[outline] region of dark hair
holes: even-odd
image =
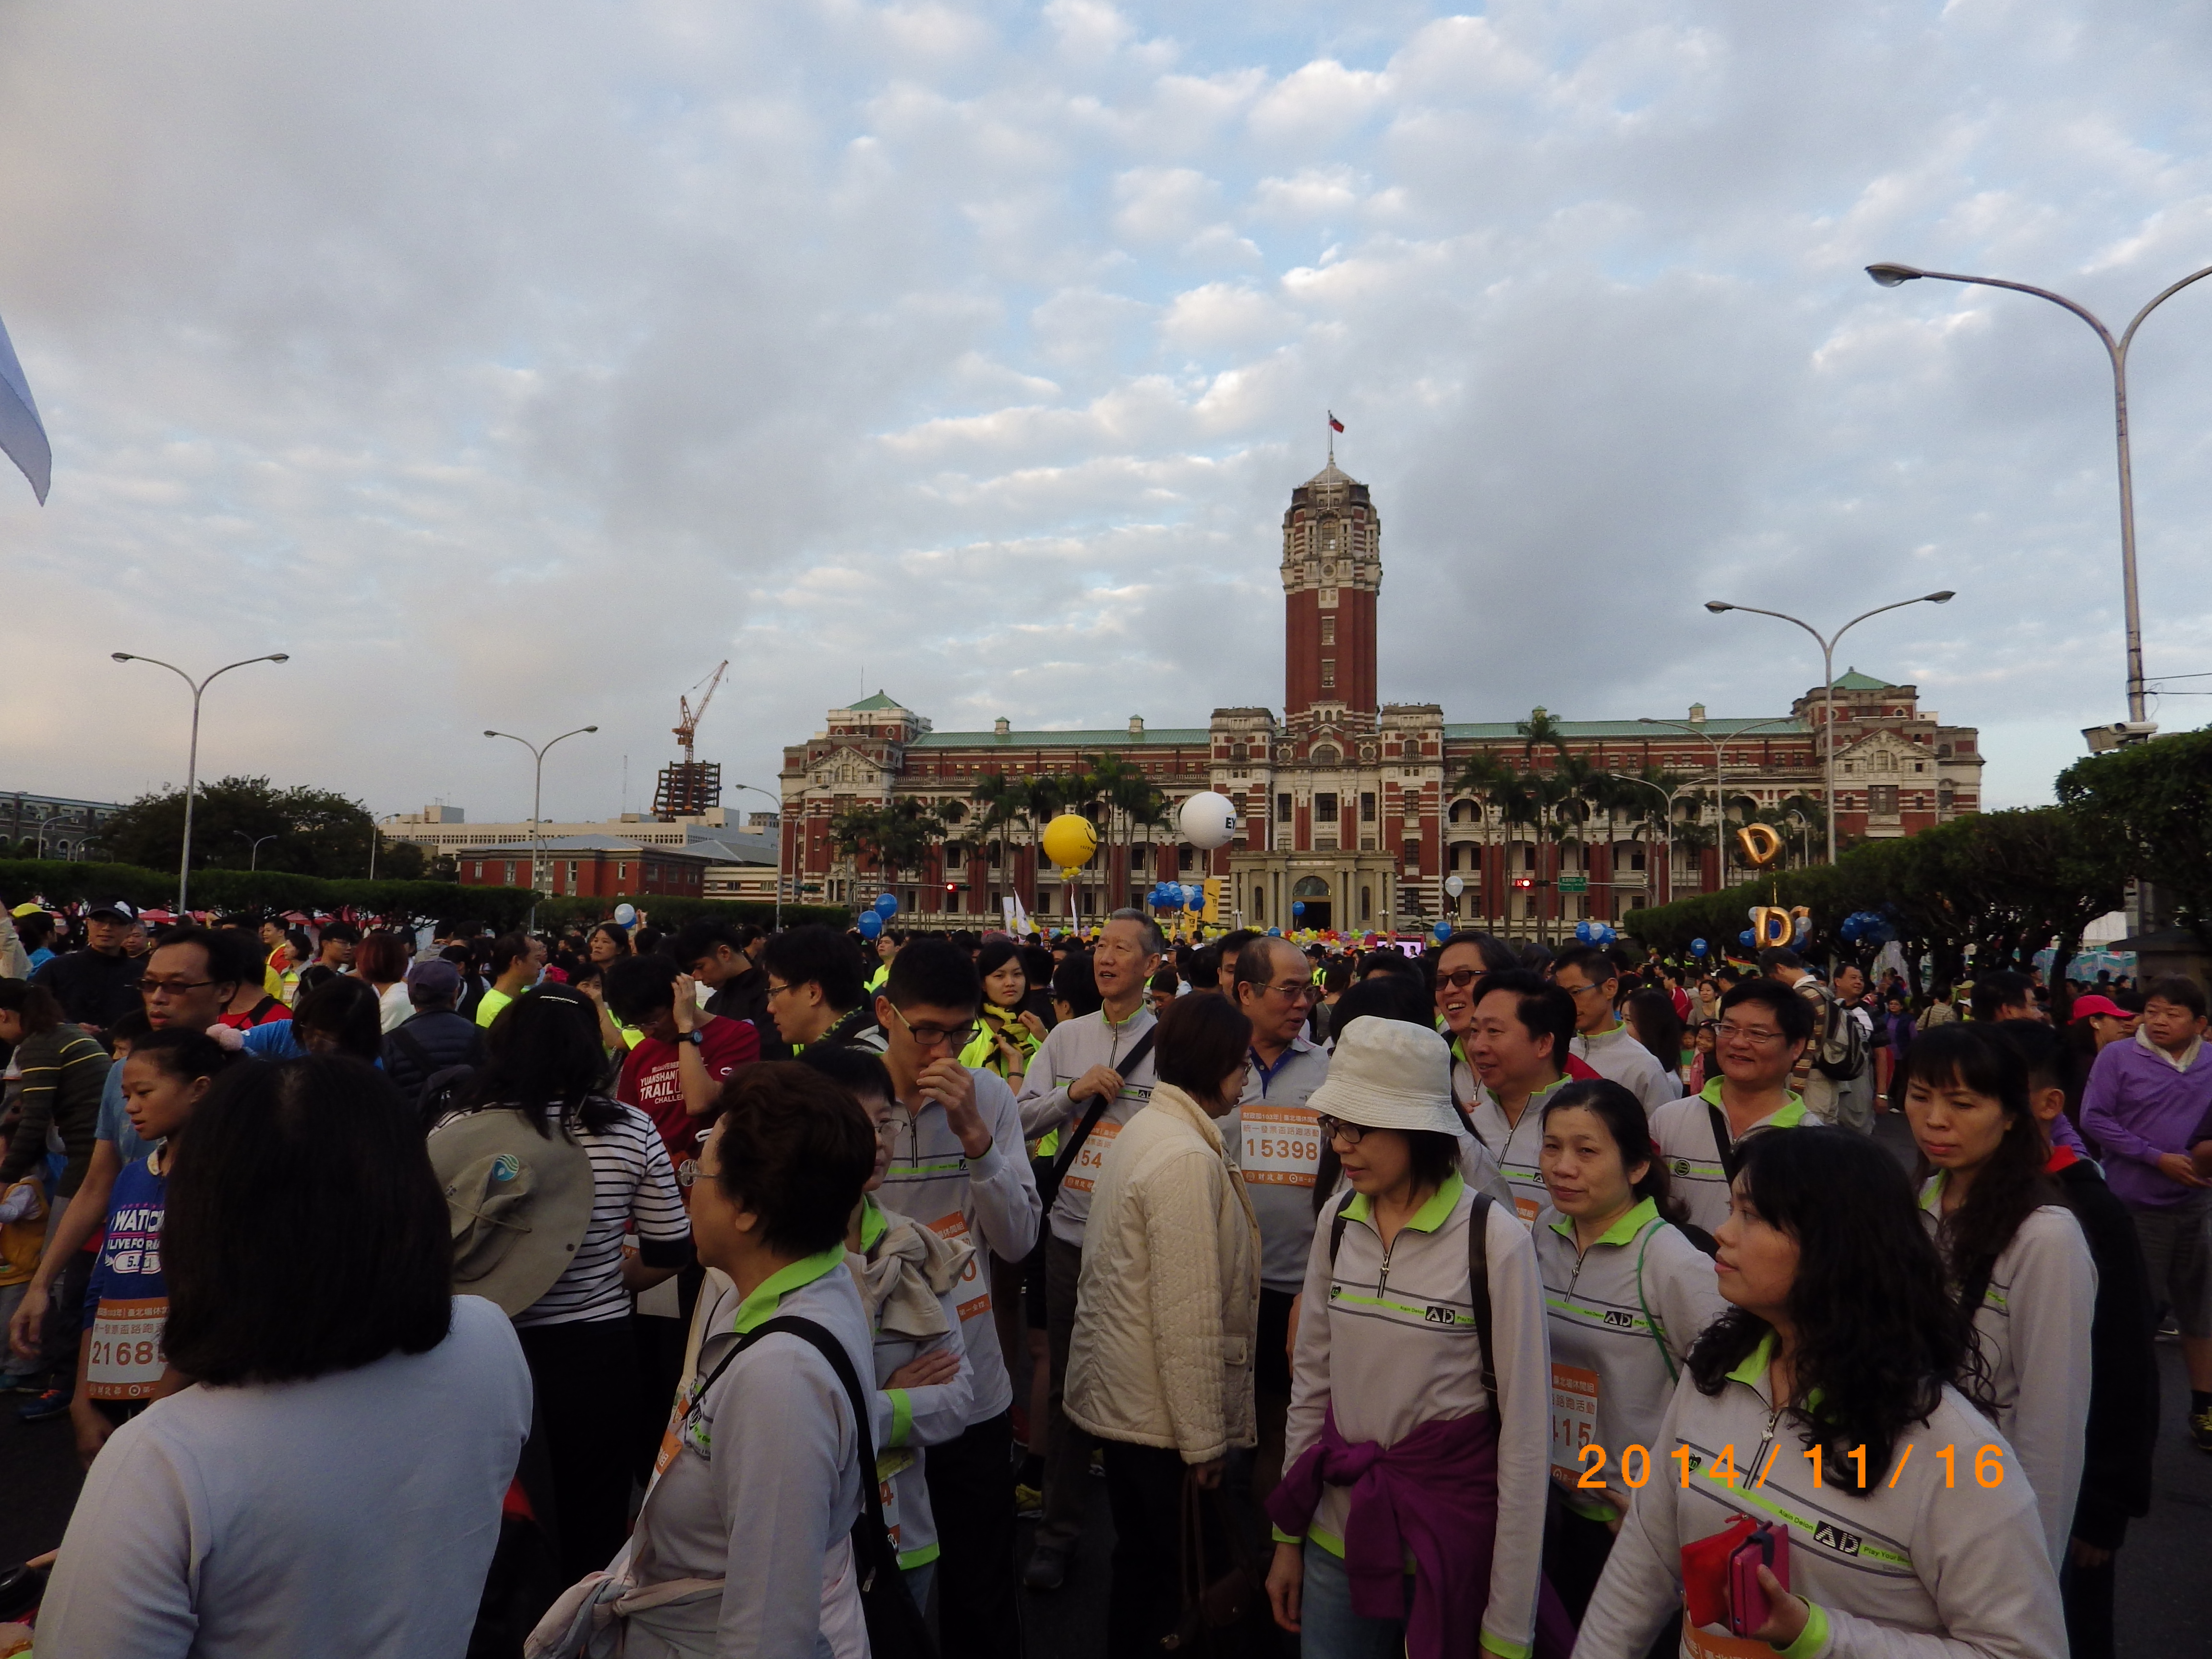
[[[142,1007],[129,1009],[108,1024],[102,1034],[112,1053],[115,1043],[127,1042],[134,1045],[150,1033],[154,1029],[145,1010]]]
[[[1814,1013],[1805,998],[1776,981],[1756,978],[1741,980],[1722,995],[1720,1006],[1723,1016],[1735,1006],[1756,1003],[1771,1012],[1786,1043],[1793,1044],[1808,1041],[1814,1034]]]
[[[684,971],[673,959],[657,953],[626,955],[600,966],[602,992],[609,1011],[618,1021],[638,1027],[673,1008],[675,979]]]
[[[2032,1008],[2034,1003],[2033,982],[2027,975],[2009,970],[1995,970],[1978,974],[1973,983],[1971,1001],[1972,1018],[1977,1022],[1995,1023],[2000,1010],[2007,1006],[2026,1006]]]
[[[874,1051],[855,1045],[817,1044],[811,1045],[798,1056],[798,1062],[829,1078],[856,1098],[872,1096],[890,1103],[896,1101],[896,1089],[884,1061]]]
[[[27,1036],[52,1031],[64,1022],[64,1012],[58,1000],[45,987],[21,980],[0,978],[0,1009],[17,1014]]]
[[[1179,998],[1159,1014],[1156,1028],[1155,1066],[1158,1082],[1176,1086],[1202,1103],[1216,1098],[1225,1079],[1248,1062],[1252,1022],[1224,996],[1194,994]]]
[[[1250,942],[1238,952],[1231,992],[1241,1001],[1242,988],[1249,985],[1257,992],[1272,982],[1273,970],[1271,966],[1278,947],[1286,949],[1296,960],[1301,977],[1310,977],[1311,970],[1304,956],[1292,943],[1274,936],[1262,935]]]
[[[2208,1008],[2206,992],[2196,981],[2182,975],[2168,975],[2153,980],[2140,992],[2143,1003],[2154,997],[2186,1009],[2197,1018],[2206,1018]]]
[[[1024,952],[1018,942],[1008,937],[1000,936],[984,941],[975,957],[974,964],[979,983],[1000,969],[1010,960],[1021,967],[1026,982],[1030,971]]]
[[[2039,1206],[2063,1202],[2057,1186],[2045,1171],[2049,1155],[2041,1127],[2032,1113],[2027,1065],[2021,1050],[1996,1035],[2003,1022],[1942,1024],[1921,1033],[1905,1051],[1904,1064],[1907,1084],[1956,1087],[1996,1100],[2008,1119],[1997,1146],[1978,1173],[1964,1201],[1942,1222],[1940,1237],[1952,1279],[1965,1290],[1986,1289],[1995,1262],[2029,1215]],[[1919,1171],[1923,1180],[1935,1170],[1923,1158]]]
[[[2079,1048],[2070,1036],[2075,1029],[2092,1043],[2094,1038],[2084,1020],[2063,1033],[2039,1021],[2014,1020],[1993,1023],[1988,1029],[1990,1035],[2008,1043],[2020,1056],[2026,1072],[2029,1091],[2054,1087],[2071,1091],[2075,1079]]]
[[[1089,953],[1071,948],[1064,960],[1054,969],[1051,978],[1051,994],[1054,999],[1067,1005],[1074,1017],[1082,1017],[1103,1007],[1103,995],[1097,989]]]
[[[57,930],[53,916],[40,911],[14,920],[20,938],[27,951],[35,951],[44,946],[54,935]]]
[[[1554,977],[1560,969],[1573,967],[1581,969],[1593,986],[1602,985],[1606,981],[1620,979],[1622,971],[1613,958],[1595,946],[1577,942],[1563,946],[1556,953],[1553,966]]]
[[[489,949],[489,976],[495,980],[518,960],[526,960],[532,949],[532,940],[521,933],[509,933],[493,939]]]
[[[357,945],[354,963],[356,975],[374,984],[391,984],[403,981],[409,959],[404,944],[395,933],[379,930],[369,934]]]
[[[864,994],[864,980],[858,955],[849,939],[825,925],[817,923],[801,926],[769,938],[763,958],[763,968],[794,988],[812,982],[819,987],[825,1005],[840,1015],[859,1006]]]
[[[1340,994],[1350,987],[1352,980],[1352,963],[1347,959],[1340,957],[1331,958],[1323,969],[1322,987],[1326,994]]]
[[[760,1218],[762,1242],[781,1253],[802,1258],[824,1251],[842,1242],[851,1214],[874,1172],[877,1135],[866,1114],[846,1088],[821,1073],[799,1062],[764,1062],[741,1068],[725,1083],[720,1099],[719,1187],[732,1203]]]
[[[539,985],[526,992],[508,1004],[484,1035],[485,1062],[468,1079],[457,1104],[461,1110],[517,1109],[541,1135],[551,1136],[546,1108],[556,1106],[563,1135],[572,1139],[576,1127],[597,1133],[621,1119],[621,1109],[599,1091],[608,1070],[595,1012],[572,988]]]
[[[1473,1004],[1477,1006],[1492,993],[1505,992],[1516,996],[1516,1018],[1533,1040],[1547,1035],[1553,1038],[1548,1060],[1555,1069],[1565,1072],[1577,1022],[1574,1001],[1571,994],[1527,969],[1518,969],[1486,974],[1473,987]]]
[[[334,941],[340,943],[358,945],[362,939],[361,931],[352,924],[343,921],[334,921],[322,926],[319,933],[318,944]]]
[[[1894,1158],[1873,1140],[1845,1128],[1813,1126],[1751,1135],[1742,1141],[1737,1179],[1762,1219],[1796,1239],[1800,1258],[1787,1305],[1796,1338],[1791,1410],[1807,1447],[1820,1445],[1833,1476],[1864,1493],[1886,1476],[1900,1438],[1936,1409],[1943,1386],[1960,1380],[1969,1351],[1968,1325],[1946,1286],[1942,1261],[1919,1215],[1911,1186]],[[1734,1307],[1698,1339],[1686,1363],[1699,1391],[1712,1396],[1771,1332],[1765,1319]],[[1863,1444],[1866,1450],[1863,1483],[1847,1453]]]
[[[1415,1190],[1440,1188],[1459,1168],[1460,1147],[1455,1137],[1436,1130],[1400,1131],[1407,1143],[1410,1176]],[[1332,1189],[1336,1183],[1334,1177],[1330,1183]]]
[[[182,1080],[218,1077],[240,1057],[206,1035],[204,1030],[165,1027],[133,1040],[131,1059],[151,1058],[161,1072]]]
[[[1232,952],[1241,952],[1243,947],[1255,939],[1268,937],[1263,931],[1251,928],[1238,928],[1231,931],[1215,943],[1213,948],[1216,952],[1217,976],[1218,960]]]
[[[1805,966],[1803,960],[1796,951],[1786,946],[1769,946],[1759,951],[1757,959],[1760,969],[1770,972],[1777,966],[1802,971]]]
[[[252,975],[234,975],[225,971],[238,960],[226,945],[224,936],[213,930],[191,924],[167,929],[151,948],[155,951],[192,945],[203,950],[210,979],[219,983],[235,983],[239,979],[259,976]]]
[[[622,955],[635,954],[638,947],[630,932],[619,924],[611,921],[603,921],[592,927],[585,937],[585,943],[587,947],[592,939],[605,935],[617,944]]]
[[[264,982],[267,957],[253,933],[228,927],[214,930],[210,972],[215,980],[259,986]]]
[[[1417,977],[1409,974],[1387,973],[1363,978],[1345,991],[1331,1011],[1330,1032],[1339,1039],[1352,1021],[1365,1016],[1395,1019],[1434,1029],[1434,1017],[1431,999]]]
[[[337,969],[319,963],[310,962],[300,969],[294,989],[295,1005],[303,1002],[309,993],[342,977]]]
[[[1147,982],[1149,990],[1153,994],[1181,994],[1182,980],[1176,966],[1164,965],[1154,972]]]
[[[742,955],[744,945],[737,927],[729,921],[704,917],[687,923],[672,935],[668,953],[688,971],[699,962],[712,957],[722,947]]]
[[[976,969],[965,950],[941,937],[920,937],[900,950],[890,965],[882,991],[896,1007],[927,1006],[946,1010],[975,1012],[981,1003],[982,993]]]
[[[450,1329],[452,1256],[447,1210],[418,1124],[392,1084],[374,1069],[349,1058],[314,1057],[229,1067],[194,1113],[190,1141],[168,1178],[162,1241],[169,1301],[164,1341],[171,1363],[204,1385],[290,1382],[362,1367],[395,1352],[420,1354],[439,1346]]]
[[[1623,1004],[1624,1015],[1637,1040],[1658,1060],[1666,1075],[1674,1076],[1680,1067],[1685,1025],[1668,992],[1655,988],[1644,988],[1632,992]]]
[[[315,955],[313,944],[304,928],[294,927],[285,929],[286,944],[298,962],[303,966]]]
[[[377,994],[361,978],[333,974],[300,997],[292,1019],[296,1031],[312,1030],[333,1037],[343,1052],[362,1060],[374,1062],[380,1057],[382,1046],[381,1009]]]
[[[1636,1200],[1651,1199],[1663,1218],[1679,1226],[1689,1220],[1688,1206],[1673,1195],[1668,1166],[1656,1147],[1642,1104],[1626,1087],[1609,1079],[1579,1079],[1568,1082],[1545,1098],[1540,1121],[1547,1123],[1554,1111],[1578,1109],[1589,1111],[1601,1121],[1621,1159],[1624,1173],[1640,1160],[1647,1165],[1644,1176],[1630,1184]]]
[[[1379,973],[1394,973],[1418,978],[1426,977],[1419,964],[1394,946],[1380,946],[1362,955],[1358,963],[1355,977],[1363,980]]]
[[[1032,992],[1042,989],[1048,991],[1056,965],[1049,949],[1030,942],[1020,946],[1020,953],[1029,986]]]

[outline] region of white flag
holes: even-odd
[[[52,449],[29,388],[3,324],[0,324],[0,452],[4,452],[27,477],[40,503],[44,504],[50,487]]]

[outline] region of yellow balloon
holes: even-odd
[[[1062,870],[1073,870],[1085,864],[1097,847],[1097,837],[1093,825],[1085,818],[1075,813],[1063,813],[1047,823],[1039,842],[1048,860]]]
[[[1737,830],[1739,844],[1747,860],[1755,866],[1763,866],[1778,856],[1784,848],[1780,835],[1771,825],[1754,823]]]

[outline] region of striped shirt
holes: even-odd
[[[617,1118],[596,1133],[577,1127],[574,1137],[589,1156],[594,1177],[592,1217],[583,1243],[562,1275],[544,1295],[514,1319],[518,1328],[562,1323],[615,1321],[629,1317],[632,1304],[620,1275],[625,1236],[632,1222],[648,1264],[668,1266],[678,1249],[654,1250],[651,1246],[681,1247],[690,1237],[688,1218],[663,1139],[652,1121],[634,1106],[601,1101],[616,1108]]]

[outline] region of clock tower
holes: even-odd
[[[1377,710],[1376,608],[1380,583],[1379,520],[1367,487],[1339,471],[1333,459],[1322,471],[1294,490],[1284,517],[1281,574],[1286,604],[1285,714],[1290,721],[1324,703],[1370,717]]]

